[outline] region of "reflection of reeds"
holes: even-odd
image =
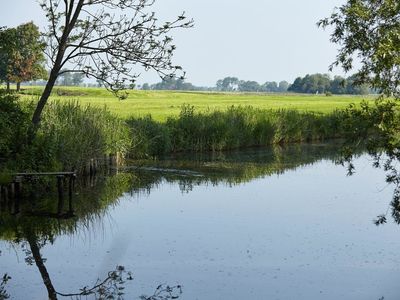
[[[95,186],[84,186],[78,182],[77,189],[77,193],[74,197],[73,202],[74,214],[74,218],[58,218],[56,215],[51,213],[57,210],[57,197],[55,191],[42,190],[42,196],[38,197],[33,201],[29,196],[29,190],[26,186],[27,193],[21,206],[21,214],[18,218],[6,212],[0,214],[0,238],[6,240],[10,241],[24,237],[25,232],[33,232],[38,236],[53,240],[55,236],[64,234],[75,235],[95,234],[96,229],[101,227],[109,208],[118,204],[118,200],[124,193],[128,191],[134,175],[123,173],[111,177],[100,178]]]
[[[230,186],[248,182],[255,179],[278,174],[282,174],[287,171],[296,169],[303,166],[310,165],[321,160],[326,159],[336,163],[341,157],[340,146],[333,144],[319,144],[315,145],[301,144],[290,145],[285,147],[277,146],[262,150],[258,149],[249,149],[245,151],[222,152],[216,153],[200,153],[197,155],[183,153],[161,160],[144,160],[134,162],[135,166],[130,167],[126,167],[126,171],[133,172],[136,176],[137,180],[132,181],[131,189],[135,194],[148,193],[162,184],[166,182],[177,183],[183,192],[189,192],[194,186],[205,185],[217,185],[221,184]],[[355,154],[363,153],[363,147],[354,150]]]
[[[28,183],[24,187],[24,200],[21,204],[21,216],[17,218],[6,213],[0,213],[0,226],[1,238],[7,240],[13,240],[17,237],[22,237],[27,229],[34,232],[39,236],[43,236],[51,239],[60,234],[76,235],[84,237],[95,235],[102,230],[109,208],[119,204],[119,200],[124,193],[130,192],[132,196],[147,193],[165,182],[178,184],[182,192],[189,192],[194,186],[203,185],[234,185],[249,181],[253,179],[282,173],[324,159],[336,160],[339,156],[338,147],[333,145],[318,146],[306,145],[293,145],[289,147],[274,147],[267,150],[251,150],[240,152],[199,154],[199,157],[193,156],[159,161],[141,162],[143,168],[127,168],[126,172],[107,177],[98,177],[96,183],[77,180],[76,190],[77,194],[73,199],[74,218],[66,219],[61,219],[44,212],[57,212],[56,191],[49,191],[45,186],[56,188],[52,181],[47,185],[39,185],[44,189],[36,190],[37,184],[33,184],[31,190]],[[32,214],[32,209],[36,210],[37,214]],[[36,199],[31,198],[35,191]]]

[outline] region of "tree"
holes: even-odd
[[[234,91],[238,89],[239,81],[239,79],[235,77],[225,77],[224,79],[218,80],[216,85],[218,90],[221,91]]]
[[[278,90],[280,92],[287,92],[287,91],[289,87],[289,83],[286,81],[282,81],[279,83]]]
[[[56,83],[57,85],[68,86],[78,86],[82,84],[83,83],[84,75],[80,73],[72,73],[62,70],[62,74],[58,77],[58,79]]]
[[[323,28],[332,27],[331,41],[340,46],[336,59],[329,68],[340,66],[347,72],[352,69],[354,64],[354,57],[358,57],[362,66],[355,75],[355,84],[366,84],[376,90],[380,91],[387,96],[394,96],[400,99],[400,58],[400,2],[392,0],[348,0],[347,3],[336,9],[330,17],[320,20],[317,24]]]
[[[241,80],[238,87],[239,91],[246,92],[256,92],[260,91],[261,88],[259,84],[255,81],[245,81]]]
[[[139,66],[147,70],[151,69],[163,76],[175,73],[183,69],[179,66],[172,65],[172,57],[176,47],[172,43],[172,38],[167,34],[172,30],[179,28],[187,28],[193,25],[193,21],[187,21],[183,13],[171,22],[159,24],[154,12],[149,11],[150,7],[154,4],[154,0],[41,0],[40,4],[46,15],[49,25],[45,36],[47,47],[45,53],[48,58],[51,68],[48,81],[35,110],[32,119],[33,128],[32,135],[33,136],[40,122],[42,112],[47,102],[58,76],[67,72],[79,73],[95,79],[117,95],[119,91],[126,88],[135,81],[138,75],[132,72],[134,68]]]
[[[340,66],[347,72],[354,68],[354,57],[357,57],[361,65],[354,77],[349,79],[359,86],[367,86],[387,97],[394,96],[398,101],[400,94],[400,2],[396,0],[348,0],[345,4],[335,10],[330,17],[320,20],[317,24],[323,28],[332,27],[331,41],[340,46],[336,59],[329,68]],[[374,167],[382,167],[386,172],[386,182],[394,184],[394,191],[391,204],[392,208],[391,213],[396,223],[400,225],[400,177],[398,167],[400,159],[400,146],[398,135],[400,127],[398,115],[398,104],[390,100],[376,102],[375,107],[370,107],[365,103],[359,109],[354,106],[347,109],[349,125],[353,134],[347,138],[348,142],[359,145],[360,141],[366,143],[369,154],[372,155]],[[353,154],[351,149],[347,149],[345,159],[349,167],[349,172],[354,172],[354,167],[352,162]],[[379,216],[375,222],[376,226],[387,222],[386,216],[389,210],[387,212]]]
[[[307,74],[304,78],[298,77],[294,82],[289,88],[288,90],[293,92],[302,93],[324,93],[329,91],[330,89],[330,80],[331,82],[329,75],[325,74],[313,74],[311,75]]]
[[[266,91],[267,92],[277,92],[278,90],[278,84],[274,81],[272,82],[267,82],[262,86],[262,90]]]
[[[340,76],[335,76],[332,82],[331,83],[330,92],[334,94],[346,94],[347,92],[347,80],[344,78]]]
[[[83,82],[84,78],[84,74],[78,73],[74,73],[72,76],[72,84],[75,86],[80,86]]]
[[[184,79],[180,78],[176,78],[168,76],[162,79],[162,81],[151,86],[152,91],[153,90],[194,90],[197,88],[190,83],[184,81]],[[142,89],[146,89],[145,88],[149,89],[151,88],[147,85],[148,86],[143,85]]]
[[[288,91],[295,92],[301,92],[302,86],[302,79],[301,77],[297,77],[293,83],[288,89]]]
[[[352,75],[346,79],[346,92],[344,93],[351,94],[366,95],[370,93],[371,91],[368,85],[366,84],[360,84],[356,82],[358,80],[357,79],[356,75]]]
[[[8,82],[17,82],[17,90],[19,90],[21,82],[47,78],[47,73],[43,65],[45,61],[45,58],[43,52],[45,46],[40,38],[40,33],[37,26],[32,22],[24,24],[17,26],[19,27],[0,30],[0,55],[1,59],[0,68],[0,80]]]
[[[12,50],[12,45],[13,35],[11,31],[6,29],[5,27],[1,27],[0,30],[0,82],[7,82],[7,90],[9,90],[10,86],[10,85],[7,74],[8,74],[9,63]]]
[[[68,72],[64,72],[64,70],[63,70],[61,75],[59,76],[57,81],[57,85],[67,86],[71,86],[72,84],[72,76],[73,74]]]

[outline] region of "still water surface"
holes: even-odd
[[[12,277],[6,287],[12,299],[47,299],[47,291],[37,267],[30,259],[28,236],[34,235],[52,283],[58,292],[67,293],[77,292],[82,286],[92,286],[98,278],[103,278],[118,265],[122,265],[133,274],[133,280],[125,283],[125,299],[139,299],[139,295],[152,295],[159,284],[182,285],[181,299],[348,299],[357,300],[400,299],[398,279],[400,272],[400,228],[391,221],[377,228],[372,221],[378,214],[386,212],[393,190],[384,183],[384,171],[372,168],[368,155],[361,155],[355,162],[357,173],[349,178],[344,167],[334,163],[337,149],[327,146],[305,146],[287,150],[254,150],[222,156],[159,162],[157,167],[147,165],[130,169],[115,176],[92,187],[92,192],[82,191],[76,197],[77,217],[72,220],[50,220],[44,217],[10,216],[3,211],[0,226],[0,275],[7,273]],[[98,206],[90,206],[84,202],[95,201]]]

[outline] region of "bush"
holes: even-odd
[[[5,164],[7,160],[15,159],[16,154],[20,152],[26,141],[26,136],[30,118],[29,120],[30,113],[27,107],[22,107],[18,102],[18,96],[6,94],[4,95],[0,95],[0,166]]]

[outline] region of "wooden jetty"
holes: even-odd
[[[13,204],[13,214],[18,214],[20,211],[20,204],[22,196],[22,187],[25,182],[32,182],[36,180],[40,177],[56,177],[57,181],[57,191],[58,197],[57,214],[61,216],[64,214],[64,200],[65,182],[68,181],[67,185],[68,195],[68,214],[73,214],[72,200],[76,177],[77,177],[76,172],[33,172],[27,173],[20,173],[10,174],[11,181],[4,184],[0,184],[0,209],[7,205]]]

